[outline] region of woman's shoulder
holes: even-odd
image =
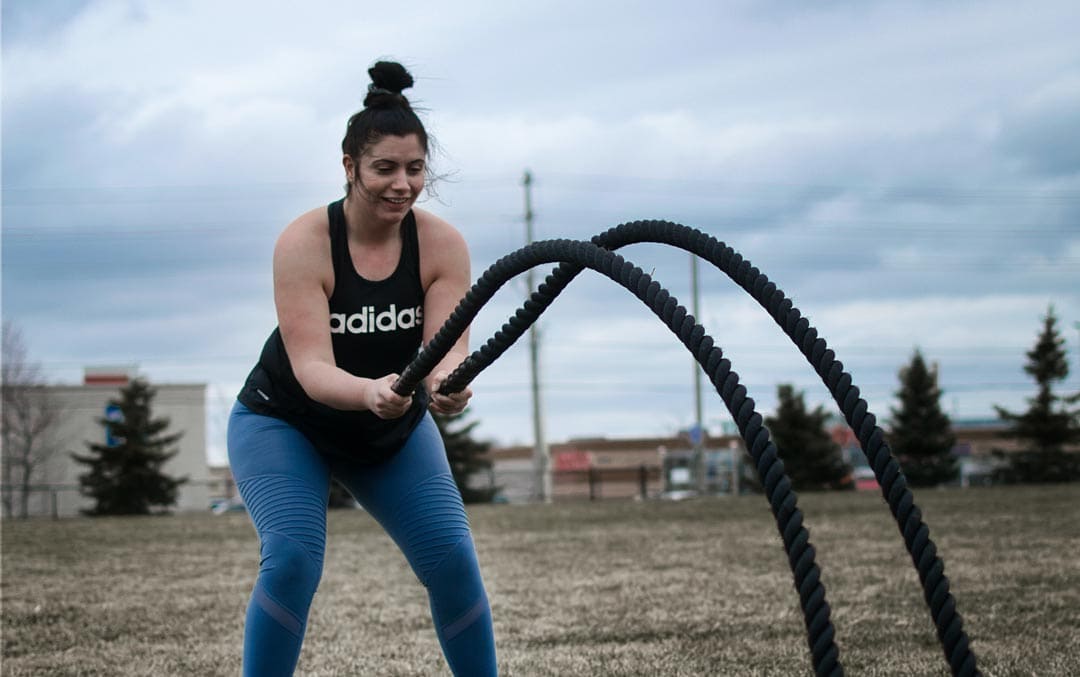
[[[274,263],[275,279],[294,285],[297,280],[314,276],[319,282],[328,296],[333,290],[333,269],[328,217],[326,207],[321,207],[310,211],[299,216],[286,226],[279,236],[275,245],[273,259]]]
[[[416,219],[418,240],[422,251],[426,253],[448,249],[457,253],[466,252],[466,243],[460,232],[451,224],[437,215],[422,209],[414,208],[413,212]]]
[[[329,241],[329,219],[326,207],[319,207],[299,215],[282,230],[278,238],[278,248],[286,248],[321,246]]]
[[[421,281],[426,291],[435,280],[460,277],[467,288],[470,272],[469,252],[464,238],[457,229],[443,219],[429,212],[414,208],[413,212],[416,218],[418,242],[420,254]]]

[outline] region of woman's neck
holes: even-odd
[[[380,220],[375,217],[369,204],[353,190],[346,196],[343,206],[348,231],[350,238],[360,242],[379,243],[398,236],[402,220],[390,221]]]

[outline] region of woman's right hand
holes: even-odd
[[[393,419],[405,415],[412,403],[412,396],[402,396],[393,391],[392,386],[398,379],[398,374],[390,374],[381,378],[369,381],[366,397],[367,408],[381,419]]]

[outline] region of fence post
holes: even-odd
[[[57,490],[54,488],[50,488],[50,505],[51,515],[54,520],[58,520],[59,518],[58,505]]]
[[[596,486],[599,482],[599,478],[595,468],[589,466],[588,471],[589,497],[590,501],[596,500],[597,493]]]
[[[639,482],[641,499],[645,501],[648,497],[648,487],[647,483],[648,479],[646,464],[642,463],[639,468]]]

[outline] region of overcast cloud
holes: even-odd
[[[411,96],[437,140],[438,195],[423,204],[458,226],[471,244],[474,276],[524,242],[522,174],[532,170],[536,236],[585,238],[623,221],[658,217],[701,228],[734,247],[784,289],[836,351],[878,415],[887,418],[900,369],[916,347],[940,366],[945,408],[956,418],[991,418],[993,403],[1020,409],[1033,390],[1021,367],[1049,305],[1056,309],[1074,368],[1066,389],[1080,388],[1077,353],[1080,310],[1080,7],[1074,2],[821,3],[769,2],[546,2],[542,3],[414,2],[398,6],[363,2],[181,2],[18,0],[3,3],[3,318],[16,323],[51,380],[78,383],[85,365],[135,363],[152,381],[209,383],[211,459],[222,460],[224,415],[274,323],[269,258],[276,234],[293,216],[341,195],[340,141],[345,122],[362,100],[369,64],[385,56],[403,61],[418,79]],[[585,272],[541,320],[547,438],[669,434],[692,423],[691,363],[685,351],[640,303],[607,280]],[[702,266],[701,318],[764,411],[770,411],[778,382],[793,382],[816,404],[828,394],[768,317],[724,276]],[[502,443],[532,441],[526,346],[523,341],[477,379],[472,410],[480,434]],[[623,252],[690,306],[688,256],[659,246],[637,245]],[[473,345],[484,341],[517,306],[525,290],[520,280],[505,286],[473,325]],[[716,394],[706,397],[706,421],[714,430],[730,419]]]

